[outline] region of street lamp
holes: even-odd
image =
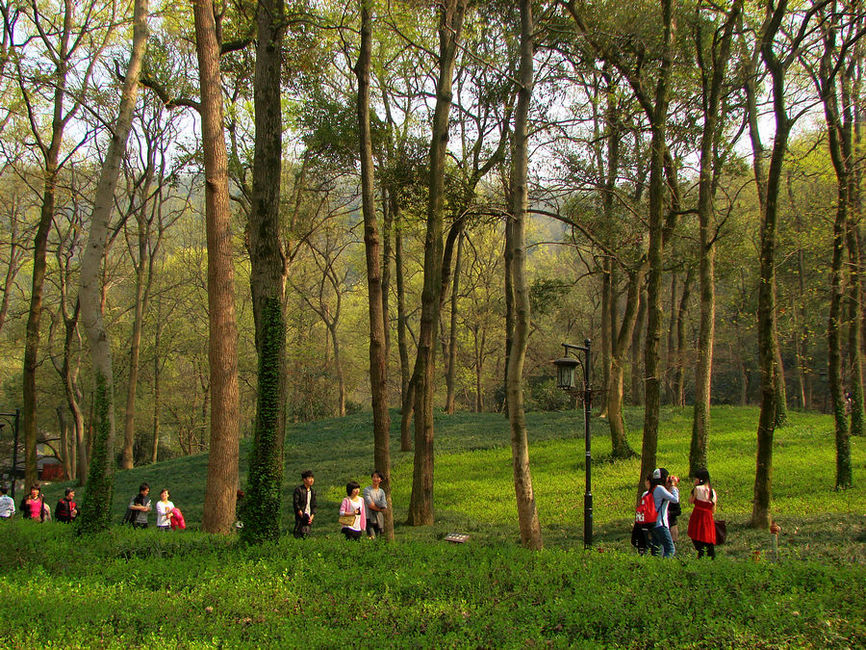
[[[592,545],[592,520],[593,500],[591,490],[591,453],[590,420],[592,390],[590,386],[590,369],[591,339],[586,339],[583,346],[566,343],[562,343],[564,350],[564,357],[552,361],[557,369],[557,387],[575,396],[582,396],[584,408],[585,460],[584,530],[584,546],[589,549]],[[583,389],[580,390],[575,379],[575,371],[578,366],[582,367],[583,373]],[[583,360],[578,356],[577,352],[584,352]],[[575,354],[574,358],[568,356],[570,352]]]
[[[20,409],[15,409],[15,412],[0,412],[0,431],[8,423],[12,425],[13,436],[11,478],[11,495],[14,500],[15,494],[15,490],[17,467],[17,459],[18,441],[20,414]]]

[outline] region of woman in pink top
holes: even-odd
[[[341,531],[346,537],[347,540],[359,541],[365,528],[366,518],[366,511],[364,499],[360,495],[360,485],[355,481],[350,481],[346,486],[347,497],[343,499],[339,512],[341,516],[354,516],[353,523],[350,525],[343,524]]]
[[[32,519],[40,521],[44,521],[45,517],[44,499],[41,493],[41,487],[37,482],[31,486],[29,494],[25,497],[21,503],[20,508],[22,515],[25,519]]]

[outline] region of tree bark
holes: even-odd
[[[459,230],[450,305],[451,305],[450,314],[448,357],[446,381],[447,392],[445,410],[449,415],[453,415],[455,411],[455,391],[457,363],[457,352],[458,344],[457,340],[458,326],[458,294],[463,252],[463,245],[465,234],[463,222],[460,222]]]
[[[533,52],[534,46],[531,0],[520,0],[521,25],[519,83],[513,137],[511,181],[513,201],[512,208],[513,232],[512,276],[514,281],[515,319],[514,341],[509,356],[507,387],[513,470],[521,542],[525,547],[536,550],[544,547],[531,478],[528,438],[524,408],[523,372],[529,332],[530,316],[529,288],[526,279],[525,223],[529,205],[527,184],[528,150],[528,116],[534,80]]]
[[[237,370],[237,332],[234,301],[234,272],[232,262],[231,216],[228,183],[227,155],[223,127],[222,87],[219,60],[221,48],[213,3],[208,0],[193,0],[197,55],[199,67],[202,135],[206,182],[205,193],[208,260],[209,362],[210,370],[210,445],[202,525],[206,532],[227,534],[233,530],[238,484],[239,436],[239,400]]]
[[[374,428],[374,458],[375,468],[383,478],[381,486],[385,493],[388,505],[384,513],[384,533],[387,539],[394,540],[393,514],[391,504],[390,415],[388,411],[386,322],[381,261],[380,239],[374,200],[374,172],[370,118],[370,77],[372,38],[371,0],[360,0],[361,10],[361,40],[359,57],[354,71],[358,80],[358,101],[357,105],[360,141],[361,189],[368,290],[369,324],[370,329],[369,366]]]
[[[834,412],[836,445],[836,488],[840,489],[852,486],[850,435],[846,410],[847,402],[843,386],[842,367],[842,336],[843,316],[846,289],[844,279],[845,246],[849,228],[850,179],[852,159],[850,132],[846,127],[839,103],[836,56],[837,52],[837,18],[828,16],[823,31],[823,41],[824,49],[819,66],[819,85],[828,131],[828,146],[837,181],[837,203],[833,229],[833,249],[830,278],[830,304],[827,333],[828,345],[828,379]],[[859,334],[855,346],[859,351]]]
[[[757,436],[756,469],[751,527],[765,529],[771,524],[770,507],[771,496],[773,440],[777,417],[777,380],[776,355],[777,341],[775,325],[776,296],[775,281],[775,244],[780,177],[791,124],[785,104],[785,80],[786,66],[776,55],[773,45],[787,6],[787,0],[781,0],[775,8],[768,2],[766,19],[760,44],[761,55],[771,75],[773,104],[776,130],[771,158],[766,178],[759,177],[760,167],[754,167],[759,189],[765,188],[760,237],[760,278],[758,292],[758,341],[761,378],[761,403]],[[757,114],[749,118],[756,124]],[[760,154],[759,148],[754,154],[757,160]]]
[[[413,412],[414,394],[412,387],[408,349],[407,334],[408,327],[405,303],[405,289],[403,263],[402,233],[398,227],[395,236],[395,268],[397,292],[398,327],[397,329],[401,376],[401,451],[406,452],[412,450],[411,420]]]
[[[606,395],[606,407],[612,446],[611,457],[615,459],[631,458],[637,455],[627,442],[625,427],[622,411],[624,399],[624,369],[640,308],[640,296],[647,264],[642,264],[640,268],[629,276],[625,310],[617,337],[612,343],[611,365]]]
[[[258,356],[256,416],[246,498],[241,515],[244,523],[241,533],[244,540],[250,542],[276,541],[280,535],[281,490],[283,481],[285,424],[285,325],[284,301],[287,266],[280,229],[280,189],[282,165],[282,130],[281,99],[282,49],[285,33],[284,4],[277,0],[260,0],[257,6],[257,28],[256,63],[254,76],[255,138],[252,187],[249,218],[249,240],[251,267],[250,281],[256,330],[256,347]]]
[[[82,516],[77,519],[81,530],[92,533],[104,531],[110,525],[114,475],[114,439],[115,435],[113,370],[110,344],[104,322],[102,304],[103,284],[100,280],[100,266],[104,258],[109,231],[109,223],[114,204],[114,195],[122,162],[124,158],[138,92],[138,84],[147,47],[148,31],[147,23],[148,11],[148,0],[135,0],[132,50],[123,85],[118,115],[97,186],[92,214],[89,240],[82,257],[80,297],[81,318],[90,346],[96,386],[94,401],[95,429],[85,496],[82,505]]]
[[[675,28],[674,13],[675,0],[662,0],[663,38],[663,52],[652,110],[650,115],[652,136],[651,141],[649,198],[649,247],[648,256],[649,266],[647,288],[647,331],[645,345],[645,406],[640,475],[638,479],[638,490],[642,490],[645,477],[655,468],[656,460],[660,406],[659,349],[663,315],[661,305],[661,288],[663,269],[664,175],[664,162],[666,147],[666,125]]]
[[[149,263],[148,248],[150,232],[150,223],[143,214],[148,201],[144,201],[137,214],[138,228],[138,261],[134,263],[136,274],[136,291],[133,309],[133,327],[130,340],[129,361],[129,374],[124,423],[124,442],[122,450],[121,469],[132,469],[134,462],[133,454],[135,434],[135,409],[139,371],[140,350],[144,316],[147,300],[150,277],[149,271],[153,268]],[[143,184],[142,197],[149,197],[153,166],[149,166]]]
[[[705,60],[703,37],[699,26],[695,37],[697,56],[702,77],[703,97],[703,129],[701,138],[698,206],[699,236],[700,240],[699,259],[700,312],[698,354],[695,381],[695,400],[689,461],[691,477],[699,469],[706,469],[710,428],[710,413],[713,349],[715,337],[715,281],[716,229],[714,215],[714,202],[718,172],[718,150],[722,129],[719,118],[719,110],[722,99],[723,84],[730,56],[730,49],[733,32],[743,6],[743,0],[735,0],[726,18],[717,50],[715,41],[709,49],[710,61]]]
[[[410,499],[408,523],[412,525],[431,525],[433,521],[433,405],[435,358],[435,337],[438,330],[443,262],[444,167],[448,138],[448,122],[452,98],[452,80],[463,23],[467,0],[446,0],[441,4],[439,32],[440,44],[439,67],[430,154],[429,187],[424,263],[424,281],[422,295],[422,307],[417,356],[413,376],[415,387],[415,452],[412,490]]]

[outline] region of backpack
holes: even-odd
[[[125,513],[121,523],[123,525],[129,524],[133,524],[137,511],[128,508]]]
[[[653,495],[654,488],[646,493],[641,499],[637,506],[635,516],[635,522],[639,524],[649,524],[655,522],[658,514],[655,505]]]

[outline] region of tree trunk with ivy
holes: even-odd
[[[278,540],[280,533],[281,491],[283,481],[285,424],[284,411],[285,369],[285,338],[284,291],[287,269],[282,250],[279,219],[282,152],[282,124],[280,94],[281,54],[285,31],[283,3],[272,0],[259,0],[257,16],[258,33],[254,82],[255,124],[256,129],[253,168],[253,181],[249,219],[249,243],[251,266],[250,286],[253,300],[258,360],[257,409],[246,497],[241,515],[244,525],[241,530],[242,540],[253,543]]]

